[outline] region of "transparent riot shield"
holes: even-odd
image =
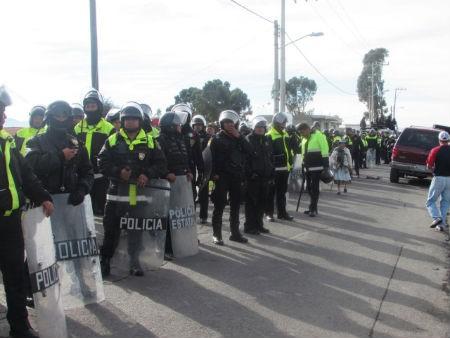
[[[170,204],[168,221],[169,222],[173,252],[175,257],[180,258],[194,255],[198,253],[198,243],[197,230],[195,216],[195,209],[192,191],[191,182],[188,181],[186,176],[177,176],[175,182],[171,184]]]
[[[52,196],[55,207],[55,210],[51,217],[51,223],[54,236],[54,242],[57,260],[60,267],[59,272],[64,308],[67,309],[79,307],[92,303],[96,303],[104,300],[103,282],[101,273],[99,255],[99,247],[97,243],[94,223],[94,219],[90,197],[87,194],[83,203],[77,206],[68,205],[68,194],[57,194]]]
[[[301,155],[298,154],[294,156],[293,165],[291,171],[289,175],[288,184],[288,188],[289,198],[297,198],[301,190],[303,177],[302,174],[302,160]]]
[[[117,214],[122,229],[118,245],[111,263],[112,267],[118,269],[119,273],[123,271],[127,271],[132,267],[138,267],[144,271],[148,271],[157,269],[163,266],[167,224],[167,217],[169,206],[170,190],[170,186],[167,180],[159,179],[151,179],[146,187],[138,187],[135,185],[120,183],[118,187],[118,196],[116,196]]]
[[[37,325],[40,336],[47,338],[62,338],[67,337],[67,330],[62,298],[61,299],[60,285],[58,271],[58,264],[56,261],[55,250],[53,244],[53,235],[51,227],[50,219],[45,217],[41,207],[29,209],[23,213],[22,223],[27,260],[30,276],[30,280],[35,306],[37,318]]]

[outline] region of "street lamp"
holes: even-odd
[[[322,32],[313,32],[305,35],[297,39],[285,44],[284,35],[284,31],[282,28],[281,33],[281,44],[280,48],[278,48],[277,39],[276,36],[275,51],[275,71],[274,73],[276,77],[275,82],[275,103],[274,112],[277,113],[278,111],[278,88],[280,89],[279,94],[280,105],[280,109],[283,113],[285,110],[286,103],[285,66],[285,47],[295,43],[298,41],[307,37],[319,37],[325,34]],[[280,85],[278,87],[278,49],[280,49],[281,51],[281,78],[279,82]],[[275,28],[277,31],[277,24],[275,21]]]
[[[288,46],[294,43],[295,43],[300,40],[307,37],[319,37],[324,35],[324,33],[322,32],[312,32],[312,33],[305,35],[301,37],[286,44],[285,46]]]

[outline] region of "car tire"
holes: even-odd
[[[391,168],[390,173],[390,182],[393,183],[399,183],[399,173],[397,169]]]

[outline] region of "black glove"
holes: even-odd
[[[68,201],[68,203],[74,206],[76,206],[84,202],[85,193],[83,191],[79,190],[75,190],[69,194]]]
[[[325,169],[329,168],[329,158],[327,157],[323,157],[322,160],[322,164]]]

